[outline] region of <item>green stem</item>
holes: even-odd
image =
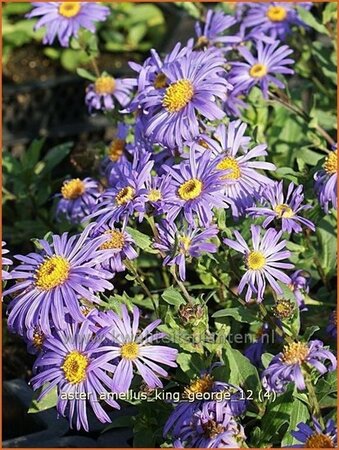
[[[243,306],[247,307],[247,303],[237,294],[232,291],[224,282],[216,271],[217,270],[212,270],[212,274],[233,297]]]
[[[154,309],[157,313],[158,307],[157,303],[151,292],[146,285],[143,280],[136,267],[129,261],[124,260],[126,261],[124,263],[128,269],[132,272],[135,277],[135,278],[144,291],[146,295],[150,298],[154,307]]]
[[[155,239],[156,241],[158,238],[158,231],[155,225],[154,217],[147,214],[145,217],[151,228]]]
[[[90,61],[94,71],[97,77],[98,78],[99,78],[101,74],[100,73],[97,63],[95,58],[91,58]]]
[[[312,415],[316,416],[319,421],[321,426],[324,427],[324,423],[321,414],[320,407],[313,384],[311,379],[309,370],[307,369],[306,368],[305,379],[305,384],[309,395],[308,399],[309,401],[310,411],[311,415]]]
[[[171,272],[176,283],[182,292],[189,304],[192,304],[192,299],[186,288],[183,283],[178,277],[176,271],[176,266],[174,265],[172,266],[171,267],[170,272]]]

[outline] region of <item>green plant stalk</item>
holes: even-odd
[[[176,272],[176,267],[174,264],[172,267],[171,265],[170,271],[176,283],[182,292],[189,304],[192,304],[192,299],[186,288],[181,280],[179,280],[179,279]]]
[[[148,288],[144,282],[136,267],[129,261],[124,260],[126,261],[124,262],[126,266],[133,274],[138,283],[142,288],[147,296],[151,299],[155,311],[158,312],[158,306],[156,301],[150,290]]]
[[[324,427],[324,424],[323,419],[321,413],[320,407],[316,394],[311,378],[309,369],[308,368],[304,370],[305,378],[305,383],[309,396],[309,402],[310,412],[311,416],[315,415],[317,419],[318,419],[321,426]]]

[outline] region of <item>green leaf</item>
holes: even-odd
[[[291,431],[295,431],[297,429],[297,425],[301,422],[306,423],[310,417],[308,409],[306,405],[298,399],[294,399],[290,413],[289,420],[289,425],[288,429],[285,434],[281,443],[281,447],[288,447],[295,444],[300,443],[297,439],[292,436]]]
[[[21,162],[24,168],[32,168],[38,163],[41,153],[41,151],[45,141],[44,139],[39,139],[41,140],[33,140],[33,141],[27,150],[23,155],[21,159]]]
[[[3,16],[17,15],[21,15],[22,16],[26,13],[30,11],[32,7],[31,3],[27,3],[22,2],[18,3],[7,3],[5,8],[3,8],[2,12]]]
[[[38,402],[37,399],[40,394],[42,390],[42,389],[46,387],[44,384],[43,388],[40,389],[34,392],[34,394],[32,402],[30,407],[28,411],[28,413],[37,413],[51,408],[56,406],[58,398],[57,391],[57,387],[55,387],[49,392]]]
[[[175,306],[177,310],[181,305],[186,303],[184,298],[182,296],[175,288],[171,287],[170,287],[165,290],[161,296],[165,301],[171,305]]]
[[[62,51],[60,60],[63,67],[67,70],[71,72],[75,72],[77,68],[81,65],[83,65],[89,62],[90,58],[84,51],[74,50],[73,50],[69,48],[67,49]]]
[[[333,21],[335,22],[337,18],[337,2],[327,2],[327,3],[323,11],[322,18],[322,20],[323,24],[327,24],[328,22]]]
[[[313,335],[313,334],[319,330],[320,330],[320,327],[318,326],[309,326],[311,327],[307,327],[304,333],[303,338],[304,341],[308,342],[309,340]]]
[[[336,271],[336,265],[337,261],[336,256],[336,247],[337,243],[336,232],[336,222],[334,217],[330,217],[329,215],[325,215],[319,222],[316,230],[319,246],[317,246],[318,254],[316,257],[319,258],[319,262],[325,275],[328,277],[335,275]]]
[[[179,352],[178,356],[176,361],[183,372],[188,379],[193,379],[197,376],[199,376],[201,371],[206,368],[204,361],[197,353],[193,353]]]
[[[274,437],[278,442],[278,435],[279,431],[284,424],[289,423],[290,419],[290,416],[293,406],[292,388],[289,388],[288,391],[276,398],[275,400],[268,403],[267,408],[265,414],[262,419],[263,440],[271,441]]]
[[[251,310],[247,307],[236,307],[234,308],[228,308],[220,310],[216,312],[212,315],[213,318],[218,319],[225,317],[231,317],[237,321],[240,322],[247,323],[251,323],[256,320],[256,312]]]
[[[90,81],[95,82],[96,78],[94,75],[87,70],[83,68],[77,68],[77,70],[76,71],[79,76]]]
[[[195,19],[200,19],[200,11],[197,4],[196,3],[186,2],[176,2],[175,5],[180,8],[181,8],[186,11],[189,15]]]
[[[128,34],[128,42],[135,48],[144,37],[147,32],[147,25],[144,23],[141,23],[137,24],[131,28]]]
[[[275,355],[273,355],[269,353],[264,353],[261,358],[262,363],[265,369],[268,367],[270,363],[274,356]]]
[[[229,342],[225,342],[226,348],[223,353],[223,359],[226,366],[227,364],[230,370],[229,382],[232,384],[239,385],[245,389],[249,389],[254,392],[258,390],[261,384],[259,378],[257,370],[251,363],[241,352],[237,350],[232,348]]]
[[[319,404],[321,408],[336,407],[337,397],[337,371],[327,373],[323,378],[319,379],[316,385],[316,392]]]
[[[329,33],[327,29],[323,24],[319,23],[312,13],[312,12],[307,10],[304,8],[297,5],[297,9],[300,16],[302,20],[303,21],[312,28],[319,32],[319,33],[329,35]]]
[[[43,159],[44,166],[43,167],[42,173],[44,174],[48,173],[56,166],[69,154],[71,150],[72,144],[73,143],[69,142],[57,146],[51,149],[46,155]]]
[[[139,231],[135,229],[130,227],[126,227],[126,231],[130,234],[138,247],[145,251],[149,253],[157,253],[157,251],[151,247],[152,243],[151,239],[148,235],[144,234]]]

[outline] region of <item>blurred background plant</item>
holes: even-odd
[[[36,19],[28,19],[24,17],[32,8],[30,3],[5,3],[3,7],[3,54],[4,74],[11,80],[18,83],[25,81],[30,74],[25,71],[16,71],[16,65],[27,66],[28,72],[32,72],[33,78],[43,80],[47,79],[49,75],[57,75],[61,69],[74,73],[77,67],[89,64],[90,56],[85,51],[81,51],[73,41],[73,48],[65,49],[54,46],[42,46],[41,43],[44,32],[42,28],[36,31],[33,29]],[[159,48],[163,42],[166,32],[166,23],[163,11],[155,4],[109,3],[112,12],[107,21],[102,24],[98,24],[98,39],[102,61],[106,65],[111,61],[121,58],[121,54],[132,53],[142,53],[147,51],[152,47]],[[89,32],[89,37],[96,41],[96,36]]]

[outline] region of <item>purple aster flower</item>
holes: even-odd
[[[112,311],[108,311],[96,320],[103,327],[114,325],[114,329],[105,337],[115,345],[114,349],[111,353],[114,358],[120,358],[112,380],[112,390],[116,392],[127,392],[133,380],[133,368],[135,367],[149,388],[153,389],[159,387],[164,387],[159,377],[167,377],[168,373],[158,363],[172,367],[177,367],[175,361],[178,353],[176,349],[161,345],[151,345],[155,341],[159,341],[165,337],[166,333],[159,333],[151,334],[158,326],[162,320],[157,320],[148,325],[143,331],[139,331],[139,309],[134,306],[133,313],[133,318],[132,323],[125,304],[120,307],[122,312],[121,317]],[[101,350],[105,350],[104,346]]]
[[[102,225],[99,229],[95,229],[92,237],[101,236],[107,236],[107,241],[101,244],[100,249],[109,251],[110,256],[100,264],[103,269],[113,272],[123,272],[126,268],[124,264],[124,260],[134,260],[138,255],[132,245],[134,241],[130,235],[123,229],[111,228],[106,225]]]
[[[183,424],[178,437],[175,442],[175,448],[241,448],[242,444],[246,437],[242,426],[233,419],[229,417],[226,411],[219,407],[217,402],[202,404],[201,409],[195,411],[190,420]]]
[[[314,340],[307,343],[303,342],[294,342],[288,345],[284,346],[284,350],[272,359],[268,367],[264,371],[262,377],[262,383],[265,389],[279,393],[284,392],[288,383],[293,382],[299,390],[306,390],[304,375],[301,368],[306,367],[314,368],[322,375],[329,371],[334,371],[337,365],[335,356],[328,350],[324,347],[322,342],[318,340]],[[330,362],[329,367],[326,367],[324,362],[328,360]]]
[[[296,448],[337,448],[337,429],[335,421],[331,419],[327,421],[325,427],[323,428],[315,417],[312,417],[313,421],[313,426],[311,427],[304,422],[300,422],[297,426],[297,431],[291,431],[292,436],[299,441],[301,444],[292,445],[291,447]]]
[[[272,186],[263,187],[261,193],[263,206],[257,207],[252,207],[247,210],[251,216],[258,217],[262,216],[266,217],[262,225],[265,229],[274,219],[281,221],[281,227],[282,231],[290,233],[294,232],[298,233],[302,232],[302,225],[315,231],[315,226],[311,221],[301,216],[300,217],[300,212],[310,209],[312,205],[304,205],[303,202],[304,201],[303,186],[301,185],[297,187],[292,183],[289,184],[286,195],[284,195],[283,188],[283,181],[279,182],[275,182]]]
[[[150,154],[140,159],[136,154],[132,164],[127,161],[120,164],[115,168],[115,174],[114,178],[116,182],[114,187],[108,189],[101,195],[101,201],[96,207],[94,211],[88,218],[96,218],[98,227],[107,223],[111,228],[114,224],[122,219],[127,220],[129,216],[136,212],[139,214],[139,221],[141,221],[145,212],[145,204],[147,201],[147,192],[145,183],[149,176],[154,163],[153,161],[148,161]]]
[[[135,79],[116,79],[111,76],[106,74],[103,74],[96,79],[95,83],[90,84],[86,89],[85,101],[90,113],[97,111],[112,111],[115,107],[114,98],[124,107],[130,102],[130,95],[135,83]]]
[[[325,213],[329,213],[329,208],[337,209],[337,149],[331,151],[324,161],[322,170],[316,172],[314,176],[315,182],[314,188],[319,200],[319,202]]]
[[[227,127],[222,124],[218,126],[214,134],[214,142],[209,144],[213,158],[218,158],[218,163],[215,169],[226,172],[222,177],[226,197],[229,199],[232,209],[232,214],[236,218],[245,213],[246,209],[253,205],[255,197],[261,187],[274,183],[268,177],[258,172],[258,169],[263,170],[275,170],[276,168],[274,164],[267,162],[253,159],[267,155],[266,144],[261,144],[248,151],[250,142],[250,138],[244,135],[247,125],[239,120],[230,123]]]
[[[141,98],[147,96],[149,88],[162,89],[168,86],[168,81],[165,74],[162,72],[162,68],[167,66],[171,63],[191,53],[193,46],[193,39],[185,46],[178,42],[173,49],[162,59],[155,49],[150,49],[151,56],[144,61],[143,65],[133,62],[129,62],[129,66],[138,74],[136,82],[138,89],[135,99],[131,103],[127,109],[133,111],[137,108]]]
[[[218,230],[217,226],[212,225],[205,229],[190,226],[177,228],[174,222],[169,222],[164,220],[160,225],[157,225],[158,235],[154,247],[160,250],[163,255],[166,255],[163,262],[164,265],[175,265],[179,266],[179,274],[181,279],[185,281],[186,275],[186,259],[189,259],[193,257],[197,258],[204,253],[215,253],[217,250],[217,246],[209,240],[217,236]]]
[[[118,123],[117,128],[117,132],[115,138],[113,139],[108,147],[108,154],[103,158],[100,169],[102,174],[104,174],[108,180],[111,171],[116,165],[117,163],[126,162],[127,160],[126,156],[127,150],[127,145],[126,140],[129,130],[129,126],[123,123]]]
[[[199,134],[199,114],[209,120],[222,119],[226,114],[216,105],[216,99],[225,100],[226,91],[232,86],[222,76],[225,72],[223,67],[224,59],[217,51],[211,49],[204,52],[193,52],[163,67],[162,72],[166,78],[168,87],[158,88],[153,87],[147,91],[147,96],[141,97],[139,106],[142,110],[145,118],[145,134],[153,142],[172,148],[179,146]]]
[[[107,180],[108,187],[115,188],[119,181],[121,182],[121,175],[122,171],[135,171],[140,172],[148,161],[152,159],[153,160],[154,153],[153,148],[143,137],[135,133],[134,142],[130,143],[124,143],[120,142],[121,156],[116,158],[116,161],[110,160],[110,162],[106,165],[105,176]],[[117,152],[119,152],[119,142],[117,142]]]
[[[6,267],[12,265],[13,263],[10,259],[3,256],[4,255],[10,252],[5,248],[4,247],[6,246],[6,242],[2,241],[2,259],[1,257],[2,265],[2,280],[5,280],[10,278],[9,272],[8,271],[3,269],[3,267]]]
[[[168,166],[165,168],[172,178],[173,192],[166,205],[167,219],[171,223],[181,212],[187,221],[193,226],[195,225],[195,218],[197,218],[199,223],[204,226],[209,226],[212,220],[212,208],[228,208],[225,195],[221,191],[223,184],[221,178],[222,172],[215,171],[217,161],[211,161],[210,154],[206,152],[202,154],[197,158],[194,150],[190,149],[189,160],[185,160],[173,168]]]
[[[234,35],[229,35],[229,29],[237,23],[237,20],[232,15],[227,15],[220,11],[214,11],[210,8],[207,12],[203,25],[199,22],[196,23],[195,28],[197,39],[196,48],[203,48],[211,46],[222,47],[224,51],[231,48],[232,44],[239,43],[241,42],[241,37]]]
[[[57,403],[57,412],[64,417],[68,417],[71,428],[75,425],[78,430],[83,428],[88,432],[87,407],[88,403],[101,423],[112,422],[101,405],[102,399],[113,408],[120,409],[119,405],[110,397],[112,377],[115,367],[110,362],[114,357],[111,352],[115,350],[114,346],[102,345],[109,329],[105,328],[95,333],[90,330],[90,322],[86,321],[81,324],[77,323],[67,324],[65,330],[59,330],[44,340],[44,353],[40,356],[35,364],[39,373],[32,378],[31,383],[34,389],[43,388],[38,398],[38,402],[56,386],[58,398]]]
[[[80,309],[79,298],[85,298],[88,302],[100,303],[100,298],[96,296],[94,292],[102,292],[106,289],[113,289],[112,284],[105,279],[112,277],[111,273],[95,267],[101,262],[107,259],[107,252],[98,248],[108,239],[105,235],[94,239],[88,239],[88,235],[95,224],[91,224],[79,235],[68,237],[67,232],[59,236],[53,234],[51,244],[45,240],[39,240],[39,245],[44,249],[37,253],[31,253],[26,256],[16,255],[16,259],[22,262],[11,272],[11,278],[17,280],[16,284],[5,291],[4,295],[17,293],[16,297],[10,303],[8,309],[9,314],[8,321],[8,326],[19,334],[23,334],[25,329],[39,326],[44,333],[49,334],[51,330],[50,319],[57,329],[63,329],[65,325],[64,317],[66,309],[75,321],[83,321],[84,317]]]
[[[247,403],[243,391],[240,387],[223,382],[215,380],[212,374],[213,368],[221,364],[215,364],[209,370],[201,372],[200,376],[192,381],[184,390],[183,395],[183,401],[178,403],[167,421],[164,428],[164,437],[169,433],[175,438],[178,438],[183,428],[191,422],[192,418],[197,411],[201,411],[204,405],[215,407],[218,412],[222,414],[226,421],[226,415],[230,421],[232,417],[242,415],[246,409]],[[201,400],[201,396],[208,394],[208,400]]]
[[[105,21],[110,13],[110,8],[103,6],[96,3],[80,2],[33,2],[32,5],[35,8],[25,17],[32,18],[41,16],[34,28],[37,29],[46,26],[46,33],[43,39],[44,44],[52,45],[56,37],[57,37],[62,47],[68,47],[70,38],[78,36],[78,32],[80,28],[84,28],[94,33],[96,30],[94,22]]]
[[[92,211],[100,194],[100,188],[98,182],[90,178],[86,178],[83,180],[77,179],[65,180],[61,189],[61,193],[56,196],[61,198],[60,199],[57,206],[56,213],[57,217],[63,216],[72,223],[78,223]]]
[[[276,39],[284,40],[287,34],[291,33],[292,26],[306,26],[304,22],[300,19],[295,3],[280,2],[268,2],[266,3],[249,3],[250,6],[243,20],[242,25],[245,28],[252,28],[252,33],[264,33]],[[310,3],[299,3],[299,6],[309,9],[312,5],[311,1]]]
[[[148,204],[151,205],[152,213],[158,215],[163,214],[165,210],[165,206],[169,199],[172,195],[173,188],[172,187],[171,178],[168,174],[160,176],[152,176],[151,173],[146,181],[147,199]]]
[[[297,301],[299,307],[301,311],[305,311],[309,309],[305,306],[304,299],[304,293],[308,294],[309,290],[310,281],[310,277],[308,273],[302,270],[298,270],[290,275],[291,281],[289,286],[293,292]]]
[[[330,314],[329,321],[329,322],[326,328],[326,332],[331,338],[336,339],[337,339],[337,310],[335,310]]]
[[[276,293],[282,295],[283,291],[277,282],[278,279],[281,283],[291,284],[291,278],[279,269],[290,269],[294,267],[292,264],[280,261],[290,257],[290,252],[286,249],[286,240],[280,241],[282,235],[282,231],[278,232],[272,228],[266,231],[261,238],[261,233],[262,229],[259,226],[251,225],[252,244],[250,248],[238,231],[234,230],[236,241],[228,239],[224,239],[224,243],[230,247],[243,254],[247,270],[243,276],[238,287],[239,294],[241,294],[247,285],[247,291],[245,297],[246,301],[250,301],[254,293],[257,297],[257,301],[262,302],[264,295],[267,281]]]
[[[226,99],[224,103],[223,104],[223,108],[227,115],[232,117],[232,116],[236,118],[241,116],[241,109],[246,109],[248,105],[243,101],[243,96],[241,93],[237,93],[233,91],[230,91],[226,93]]]
[[[268,98],[268,92],[269,84],[272,83],[282,89],[286,86],[275,76],[278,74],[292,74],[295,72],[286,66],[295,62],[291,59],[286,57],[294,51],[286,45],[280,46],[279,40],[273,44],[265,44],[261,41],[256,42],[257,52],[257,56],[253,56],[249,49],[243,46],[239,47],[238,50],[246,62],[232,62],[232,68],[228,78],[230,83],[235,86],[234,93],[243,92],[248,92],[253,86],[258,85],[262,91],[265,98]]]

